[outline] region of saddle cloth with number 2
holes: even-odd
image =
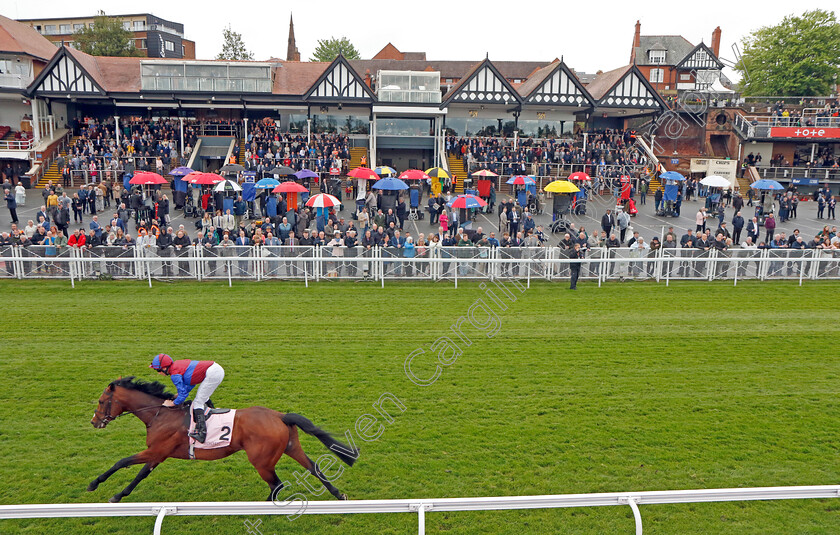
[[[230,446],[236,410],[232,408],[229,412],[217,414],[212,414],[206,421],[207,432],[206,439],[203,443],[199,443],[190,437],[190,446],[199,449],[214,449]],[[194,419],[191,416],[189,433],[193,432],[195,425]]]

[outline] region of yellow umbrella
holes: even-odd
[[[425,171],[427,175],[433,178],[441,179],[450,179],[451,177],[447,172],[447,171],[439,167],[435,167],[429,169]]]
[[[580,191],[580,189],[572,183],[568,181],[564,180],[557,180],[550,183],[545,187],[545,191],[555,193],[575,193]]]

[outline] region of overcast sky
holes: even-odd
[[[360,1],[353,3],[331,0],[315,0],[293,3],[258,0],[243,2],[205,2],[150,0],[139,2],[75,0],[1,0],[0,13],[13,19],[91,15],[103,7],[109,15],[149,12],[162,18],[184,24],[186,38],[195,40],[198,59],[211,59],[222,50],[222,28],[227,24],[242,35],[247,48],[260,60],[277,57],[285,60],[289,16],[293,9],[297,45],[303,60],[309,59],[319,39],[346,36],[359,50],[363,58],[370,58],[390,41],[401,51],[425,51],[429,60],[482,60],[488,53],[491,60],[550,61],[562,55],[568,65],[577,70],[591,73],[610,70],[628,64],[635,22],[641,20],[643,35],[682,35],[696,46],[701,40],[710,45],[712,31],[719,25],[722,29],[721,58],[735,60],[731,45],[761,26],[776,24],[786,15],[826,6],[826,1],[801,0],[796,3],[766,0],[759,5],[747,2],[708,0],[697,2],[633,2],[612,0],[571,2],[533,0],[529,2],[467,2],[431,0],[415,2],[398,1],[386,2]],[[727,69],[730,79],[738,79]]]

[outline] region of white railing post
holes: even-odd
[[[626,498],[620,498],[618,503],[625,503],[630,506],[633,513],[635,524],[635,531],[636,535],[643,535],[643,531],[641,515],[637,503],[638,498],[632,497],[628,497]]]
[[[153,535],[161,535],[162,523],[164,518],[167,513],[176,513],[178,508],[161,506],[159,508],[157,507],[152,508],[152,513],[157,513],[155,522],[154,526]]]
[[[431,505],[420,503],[419,504],[411,506],[411,510],[416,510],[418,514],[418,535],[425,535],[425,513],[427,509],[431,509]]]

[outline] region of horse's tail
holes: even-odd
[[[289,426],[295,425],[302,431],[315,437],[340,458],[347,465],[352,466],[358,457],[358,452],[353,450],[348,446],[335,439],[326,431],[318,427],[308,419],[300,414],[292,413],[288,413],[281,416],[282,421]],[[356,453],[355,456],[349,454]]]

